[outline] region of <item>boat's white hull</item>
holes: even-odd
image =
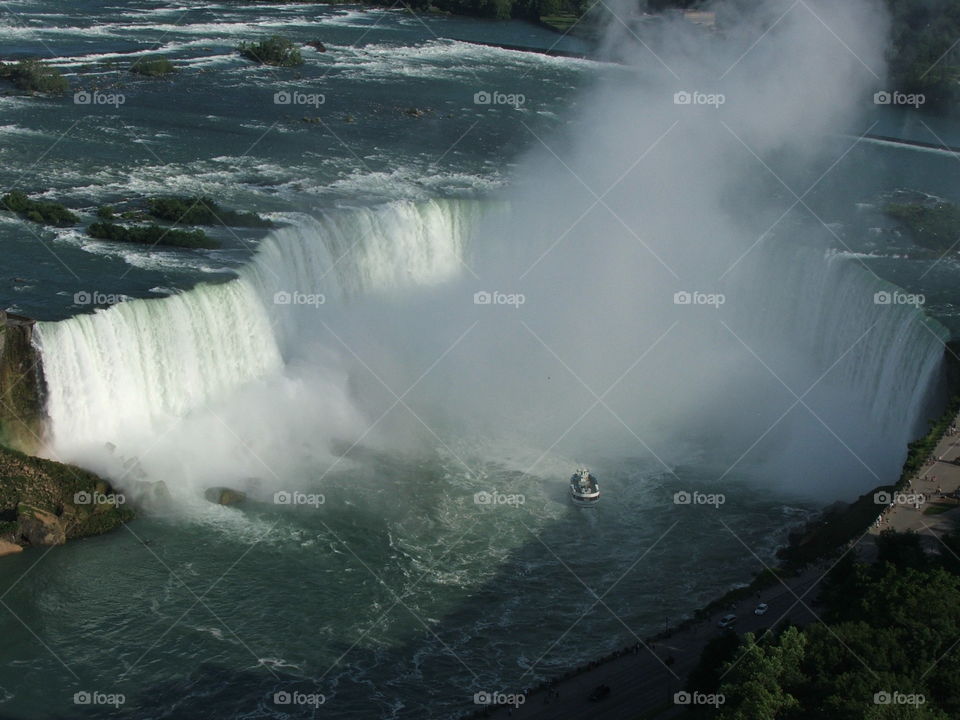
[[[591,507],[596,506],[599,501],[599,494],[592,497],[581,497],[571,493],[571,499],[574,504],[583,507]]]

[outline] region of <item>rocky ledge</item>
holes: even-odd
[[[0,556],[20,551],[24,546],[39,546],[60,545],[69,540],[101,534],[116,528],[133,517],[133,511],[126,506],[124,497],[114,491],[108,483],[94,474],[77,467],[35,457],[0,447]]]

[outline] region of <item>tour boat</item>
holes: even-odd
[[[570,492],[572,501],[579,506],[588,507],[594,506],[599,500],[600,493],[598,484],[593,475],[591,475],[588,469],[582,468],[576,471],[571,478],[570,483]]]

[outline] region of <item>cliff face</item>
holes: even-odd
[[[39,448],[44,423],[42,371],[39,358],[32,344],[33,320],[0,311],[0,445],[17,448],[26,452],[36,452]]]

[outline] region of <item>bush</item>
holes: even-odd
[[[934,205],[912,204],[897,204],[891,203],[884,207],[884,211],[887,215],[896,219],[904,225],[918,245],[940,252],[945,252],[955,248],[960,237],[960,207],[949,203],[938,203]]]
[[[104,220],[110,220],[114,219],[115,215],[114,209],[111,206],[105,205],[98,208],[96,216]]]
[[[278,35],[274,35],[257,43],[241,43],[237,48],[241,55],[252,61],[268,65],[283,67],[290,67],[302,65],[303,61],[300,49],[289,40]]]
[[[69,84],[65,77],[57,70],[34,59],[20,60],[16,65],[0,63],[0,76],[9,80],[19,89],[27,91],[54,94],[66,93],[69,89]]]
[[[129,71],[133,73],[149,77],[161,77],[176,72],[176,67],[165,57],[160,56],[152,59],[144,58],[139,59],[130,66]]]
[[[148,212],[153,217],[175,223],[194,225],[201,225],[247,227],[272,227],[273,223],[253,213],[238,212],[222,208],[209,197],[164,196],[148,200]]]
[[[107,222],[98,222],[89,226],[87,232],[91,237],[103,240],[151,245],[163,245],[186,248],[203,248],[214,249],[220,246],[219,242],[209,237],[201,230],[186,231],[168,228],[157,225],[150,225],[135,227],[129,227]]]
[[[45,201],[34,201],[29,199],[26,194],[20,191],[13,191],[0,198],[0,206],[15,213],[21,217],[40,224],[64,227],[76,224],[78,220],[77,216],[65,207],[57,203]]]

